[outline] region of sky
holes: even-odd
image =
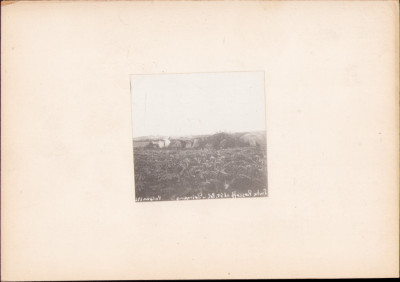
[[[264,72],[223,72],[217,73],[169,74],[145,75],[131,75],[132,112],[133,136],[136,137],[152,135],[173,136],[208,134],[219,132],[234,132],[257,131],[265,130],[265,111]]]

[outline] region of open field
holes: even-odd
[[[134,155],[136,201],[156,201],[198,199],[252,197],[267,196],[266,152],[264,148],[256,147],[236,147],[234,148],[212,149],[183,149],[135,148]]]

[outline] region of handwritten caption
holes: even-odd
[[[175,198],[175,200],[190,200],[211,199],[234,198],[238,198],[259,197],[263,197],[267,196],[267,189],[261,189],[263,190],[259,190],[255,191],[249,190],[246,192],[240,192],[234,191],[230,192],[210,193],[203,194],[201,192],[197,194],[188,196],[180,196]],[[162,200],[161,196],[154,196],[152,197],[137,197],[136,200],[137,202],[160,201]]]

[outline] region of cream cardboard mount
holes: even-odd
[[[311,278],[398,277],[399,271],[398,58],[398,1],[48,1],[16,1],[1,7],[1,279],[5,281],[44,280],[173,279],[192,278]],[[132,105],[130,75],[209,73],[228,73],[232,72],[262,72],[263,78],[266,142],[268,177],[268,197],[248,197],[236,199],[137,202],[133,142],[135,127],[132,121]],[[170,109],[180,113],[201,112],[206,102],[199,101],[186,107]],[[217,125],[226,115],[216,114],[208,126]],[[240,122],[233,118],[238,128],[250,120],[244,116]],[[224,93],[227,102],[233,101],[233,93]],[[256,105],[248,110],[249,117],[256,113]],[[181,129],[189,128],[187,124],[177,123]]]

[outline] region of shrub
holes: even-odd
[[[213,135],[206,137],[206,142],[212,144],[215,149],[228,148],[243,147],[244,145],[242,141],[241,143],[240,137],[236,135],[223,132],[220,132]]]

